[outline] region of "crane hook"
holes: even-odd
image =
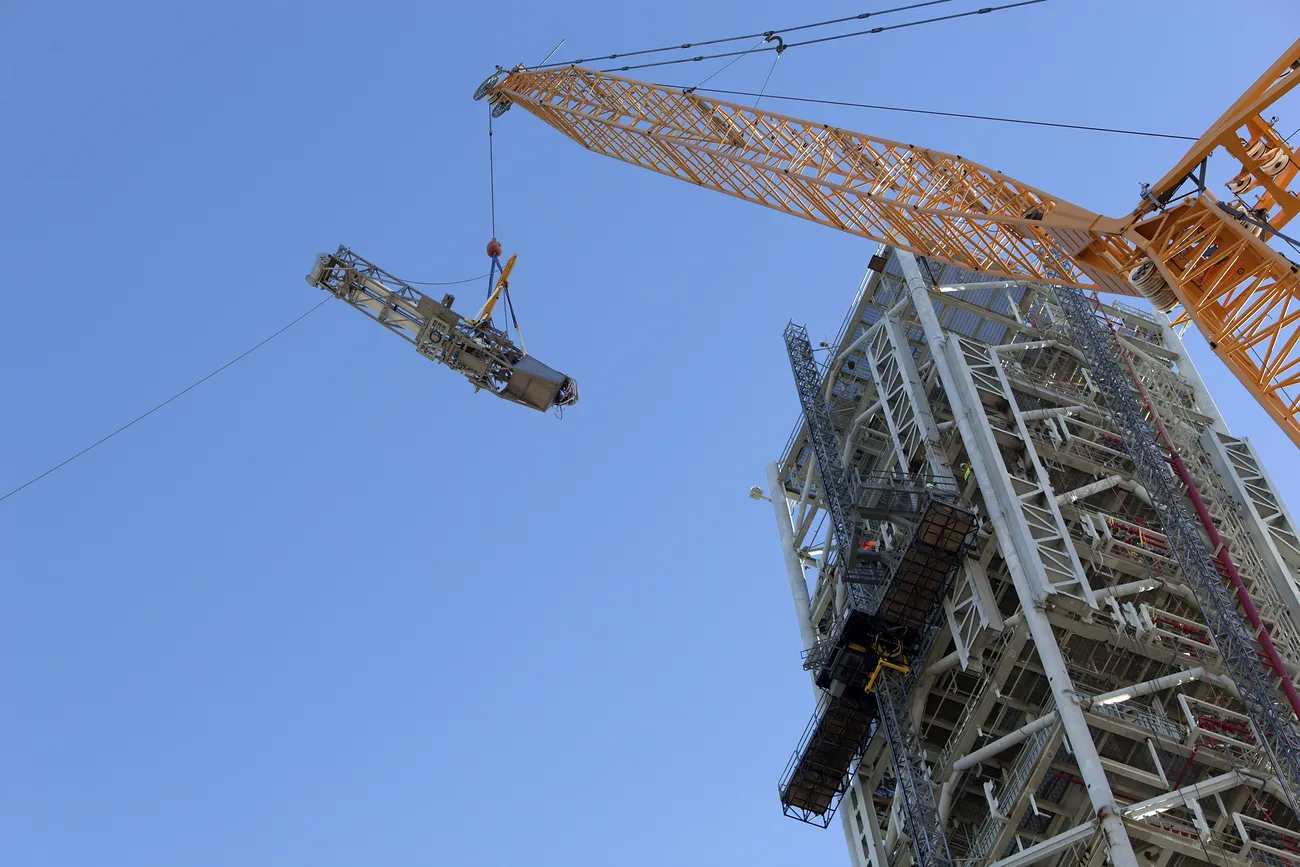
[[[787,47],[782,38],[773,31],[769,31],[764,34],[764,42],[770,42],[775,41],[777,44],[775,51],[778,57],[782,54]]]

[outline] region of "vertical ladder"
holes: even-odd
[[[842,465],[837,437],[821,392],[822,380],[805,327],[790,322],[783,333],[821,484],[824,504],[831,518],[839,559],[846,580],[853,580],[849,573],[856,550],[858,531],[858,515],[847,476]],[[866,576],[861,576],[864,582],[871,580]]]
[[[906,828],[911,839],[915,864],[919,867],[951,867],[952,861],[934,793],[930,774],[912,717],[909,698],[915,678],[887,672],[878,679],[876,689],[881,726],[885,732],[892,763],[902,796]]]

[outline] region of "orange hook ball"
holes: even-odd
[[[489,257],[497,257],[501,255],[502,251],[502,247],[499,241],[495,238],[492,238],[487,245],[486,250]]]

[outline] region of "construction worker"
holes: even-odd
[[[881,550],[878,541],[871,539],[864,539],[859,541],[858,550],[859,559],[867,561],[879,561],[881,558]]]
[[[961,463],[962,477],[963,482],[967,481],[971,474],[972,469],[969,463]]]

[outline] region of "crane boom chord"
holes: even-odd
[[[1101,217],[959,156],[921,148],[578,67],[509,74],[491,93],[529,111],[590,150],[847,232],[940,259],[979,272],[1043,280],[1060,278],[1080,287],[1095,284],[1064,252],[1031,230],[1044,225],[1087,232]],[[1122,223],[1113,220],[1110,229],[1120,231]]]
[[[474,94],[488,100],[496,117],[516,104],[590,150],[753,203],[979,273],[1147,298],[1163,312],[1181,308],[1179,320],[1196,324],[1218,356],[1293,441],[1300,446],[1300,267],[1268,242],[1300,209],[1300,199],[1292,189],[1300,166],[1291,147],[1261,114],[1300,81],[1300,43],[1298,39],[1190,149],[1178,164],[1123,218],[1104,217],[963,157],[701,96],[697,91],[652,84],[576,66],[545,69],[498,69]],[[1204,185],[1204,160],[1221,148],[1242,166],[1228,186],[1234,204],[1221,203]],[[1259,196],[1249,204],[1240,197],[1254,191]],[[1190,180],[1191,193],[1178,195]]]

